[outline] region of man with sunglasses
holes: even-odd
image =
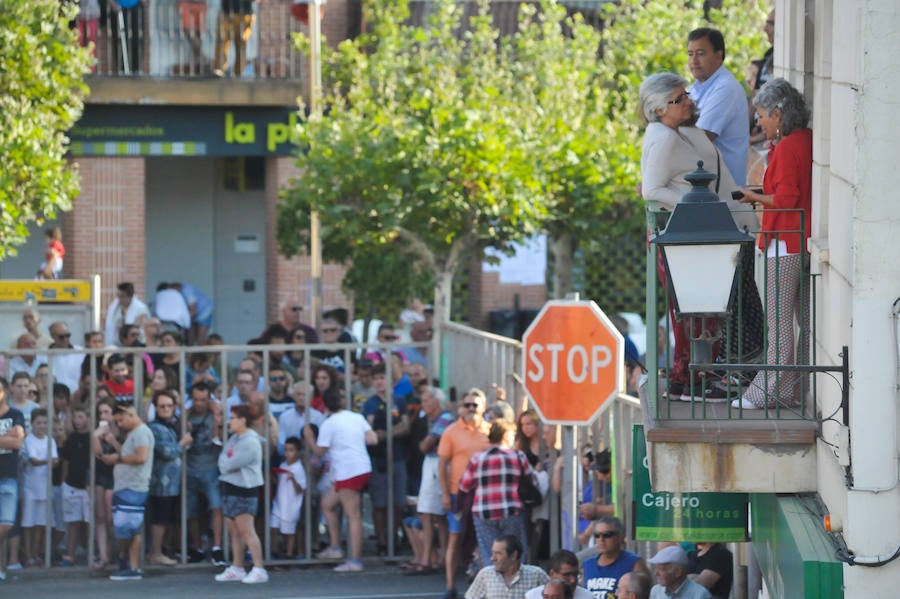
[[[288,389],[293,382],[292,378],[283,367],[272,365],[269,370],[269,412],[277,419],[284,412],[294,407],[294,400],[288,393]]]
[[[577,586],[580,568],[577,556],[569,550],[561,549],[553,554],[550,558],[548,569],[548,574],[551,580],[556,580],[560,579],[565,581],[574,588],[573,599],[593,599],[594,595],[584,587]],[[542,599],[546,585],[530,589],[525,595],[525,599]]]
[[[68,353],[50,356],[50,360],[53,374],[55,381],[66,385],[71,393],[78,389],[81,375],[81,368],[84,358],[84,353]],[[71,333],[67,323],[58,321],[51,324],[48,329],[50,335],[53,341],[48,349],[80,349],[71,344]]]
[[[459,407],[459,418],[446,429],[441,437],[438,447],[438,478],[441,489],[441,501],[443,509],[447,512],[449,536],[445,559],[446,591],[443,599],[454,599],[458,596],[454,583],[456,571],[459,560],[458,551],[462,535],[465,531],[464,523],[467,519],[471,523],[471,510],[466,513],[457,506],[459,483],[472,455],[489,448],[488,433],[491,427],[484,419],[486,396],[482,390],[473,387],[465,394]]]
[[[649,571],[643,559],[638,555],[622,548],[624,544],[623,523],[619,519],[612,516],[602,516],[593,525],[593,534],[599,553],[596,558],[592,557],[583,562],[584,578],[585,587],[592,593],[595,599],[610,599],[616,596],[619,581],[624,574],[633,571],[643,572],[649,575]]]

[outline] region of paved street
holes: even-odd
[[[329,599],[426,599],[442,597],[444,587],[442,575],[416,576],[402,576],[396,566],[370,559],[366,564],[366,571],[358,574],[336,574],[327,566],[301,566],[270,570],[270,582],[262,585],[246,585],[239,583],[216,583],[212,577],[222,569],[203,566],[191,566],[168,569],[154,568],[145,570],[144,580],[129,582],[114,582],[107,579],[93,576],[84,568],[54,569],[47,571],[26,570],[0,584],[0,597],[78,599],[91,599],[141,597],[189,597],[196,599],[207,597],[226,598]],[[461,576],[456,588],[465,589],[465,583]]]

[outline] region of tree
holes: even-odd
[[[26,242],[29,223],[55,217],[58,210],[68,210],[78,190],[78,180],[75,168],[65,158],[67,139],[65,134],[80,116],[86,91],[83,79],[91,60],[89,52],[79,47],[76,33],[67,25],[77,11],[77,4],[61,3],[57,0],[0,0],[0,90],[0,182],[0,259],[16,253],[16,247]]]
[[[538,231],[545,212],[540,172],[533,168],[533,144],[520,124],[521,108],[515,101],[513,71],[501,62],[501,54],[497,52],[498,34],[485,14],[473,16],[464,35],[456,35],[462,23],[456,3],[440,0],[427,27],[405,26],[406,3],[371,3],[372,33],[341,43],[335,54],[324,54],[323,75],[330,78],[325,103],[330,109],[298,125],[299,166],[304,175],[285,188],[278,218],[278,241],[287,256],[300,252],[307,242],[310,209],[320,211],[324,254],[329,260],[352,261],[358,254],[401,240],[409,257],[435,274],[435,334],[449,317],[451,283],[456,269],[470,251],[480,255],[487,246],[501,248]]]

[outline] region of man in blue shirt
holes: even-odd
[[[725,41],[720,31],[709,28],[700,28],[691,31],[688,37],[688,52],[689,68],[696,81],[689,91],[691,99],[699,108],[699,118],[695,126],[704,130],[720,152],[723,165],[717,165],[717,168],[727,167],[738,186],[746,186],[747,161],[749,142],[749,115],[747,98],[743,87],[723,65],[725,57]],[[713,165],[707,165],[707,169],[713,169]]]
[[[595,599],[606,599],[616,596],[619,581],[624,574],[633,571],[639,571],[649,574],[643,559],[638,555],[624,549],[624,527],[622,521],[612,516],[602,516],[593,525],[593,535],[599,551],[599,555],[587,559],[583,563],[584,586],[593,593]]]
[[[191,320],[191,327],[188,341],[188,345],[205,345],[207,335],[212,323],[213,309],[213,301],[192,284],[186,283],[170,283],[170,287],[180,291],[189,309]]]

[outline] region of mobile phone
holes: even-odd
[[[109,428],[108,427],[108,422],[104,420],[101,420],[98,424],[98,428],[103,429]]]
[[[744,196],[743,192],[735,190],[731,192],[731,195],[734,200],[739,200],[743,198]]]

